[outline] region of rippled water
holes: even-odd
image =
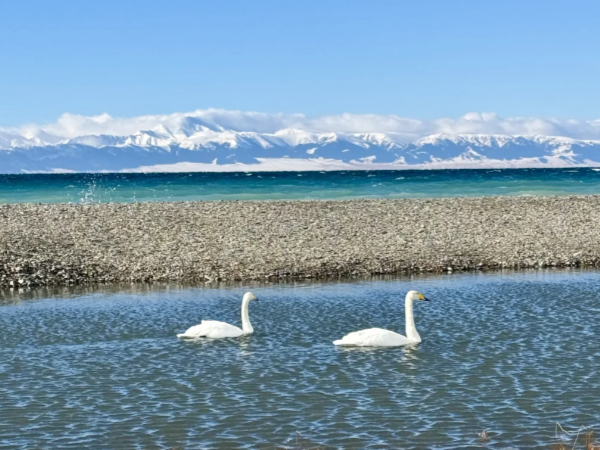
[[[567,169],[505,169],[364,171],[326,172],[212,173],[86,174],[46,174],[0,175],[0,203],[39,202],[47,203],[68,202],[80,203],[108,202],[208,200],[246,200],[399,198],[510,195],[541,195],[600,194],[600,168],[571,168]]]
[[[506,275],[454,275],[432,278],[251,287],[261,301],[250,308],[255,334],[238,340],[180,342],[174,335],[205,317],[238,324],[242,287],[208,288],[136,289],[50,295],[43,292],[24,294],[3,293],[0,302],[0,447],[4,449],[71,448],[115,449],[190,448],[274,448],[278,445],[293,445],[297,431],[308,440],[334,448],[363,449],[387,449],[550,448],[556,420],[569,427],[600,425],[597,384],[600,374],[600,275],[592,272],[538,272]],[[423,291],[433,301],[415,306],[416,323],[424,342],[412,349],[340,349],[330,343],[350,331],[376,326],[403,331],[403,294],[412,287]],[[484,428],[494,436],[488,444],[479,444],[476,434]]]

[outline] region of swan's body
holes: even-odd
[[[416,329],[414,320],[413,309],[413,301],[428,301],[422,294],[416,291],[410,291],[406,294],[405,303],[406,336],[390,331],[378,328],[367,329],[351,333],[339,340],[333,341],[334,345],[341,346],[382,347],[393,347],[409,345],[421,342],[421,339]]]
[[[228,338],[232,338],[239,337],[246,334],[241,328],[223,322],[210,320],[204,320],[199,324],[191,327],[182,334],[178,334],[177,337],[191,339],[203,337],[211,339]]]
[[[249,292],[244,295],[242,302],[242,328],[237,327],[224,322],[209,320],[204,320],[199,324],[191,327],[183,333],[177,335],[178,338],[189,339],[196,339],[204,337],[210,339],[234,338],[253,333],[253,329],[249,319],[248,310],[249,303],[253,300],[259,301],[252,293]]]
[[[342,339],[334,341],[334,345],[343,346],[354,346],[377,347],[391,347],[402,346],[418,342],[416,341],[412,341],[403,335],[388,330],[377,328],[372,328],[351,333],[343,337]]]

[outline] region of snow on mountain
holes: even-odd
[[[535,135],[465,134],[433,134],[412,141],[404,134],[396,132],[358,133],[323,132],[292,128],[284,128],[274,132],[242,131],[228,129],[195,117],[183,117],[168,125],[161,124],[131,134],[119,135],[85,135],[67,138],[45,131],[27,133],[14,130],[0,129],[0,173],[75,171],[134,171],[203,170],[219,171],[226,170],[287,170],[349,169],[451,168],[470,167],[553,167],[587,165],[600,166],[600,141],[575,139],[563,137]]]
[[[61,142],[61,138],[43,132],[29,133],[21,133],[17,131],[9,130],[0,130],[0,150],[6,149],[25,148],[36,146],[43,146],[56,144]]]

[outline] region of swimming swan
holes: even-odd
[[[259,301],[251,292],[247,292],[243,297],[241,310],[242,320],[242,329],[237,327],[223,322],[208,320],[204,320],[198,325],[190,327],[185,333],[176,335],[178,338],[189,339],[194,339],[202,337],[211,339],[232,338],[253,333],[253,329],[250,322],[248,312],[248,306],[251,300]]]
[[[383,347],[389,347],[402,346],[421,342],[421,338],[417,332],[415,325],[413,313],[413,301],[430,301],[424,295],[416,291],[412,290],[406,294],[405,303],[406,331],[406,337],[400,334],[390,331],[378,328],[367,329],[351,333],[338,340],[334,341],[333,344],[339,346]]]

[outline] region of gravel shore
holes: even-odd
[[[348,277],[356,275],[543,267],[600,266],[600,196],[563,196],[559,197],[507,197],[389,200],[256,202],[188,202],[78,205],[62,204],[21,204],[0,206],[0,287],[22,287],[122,282],[264,280],[293,277],[302,278]]]

